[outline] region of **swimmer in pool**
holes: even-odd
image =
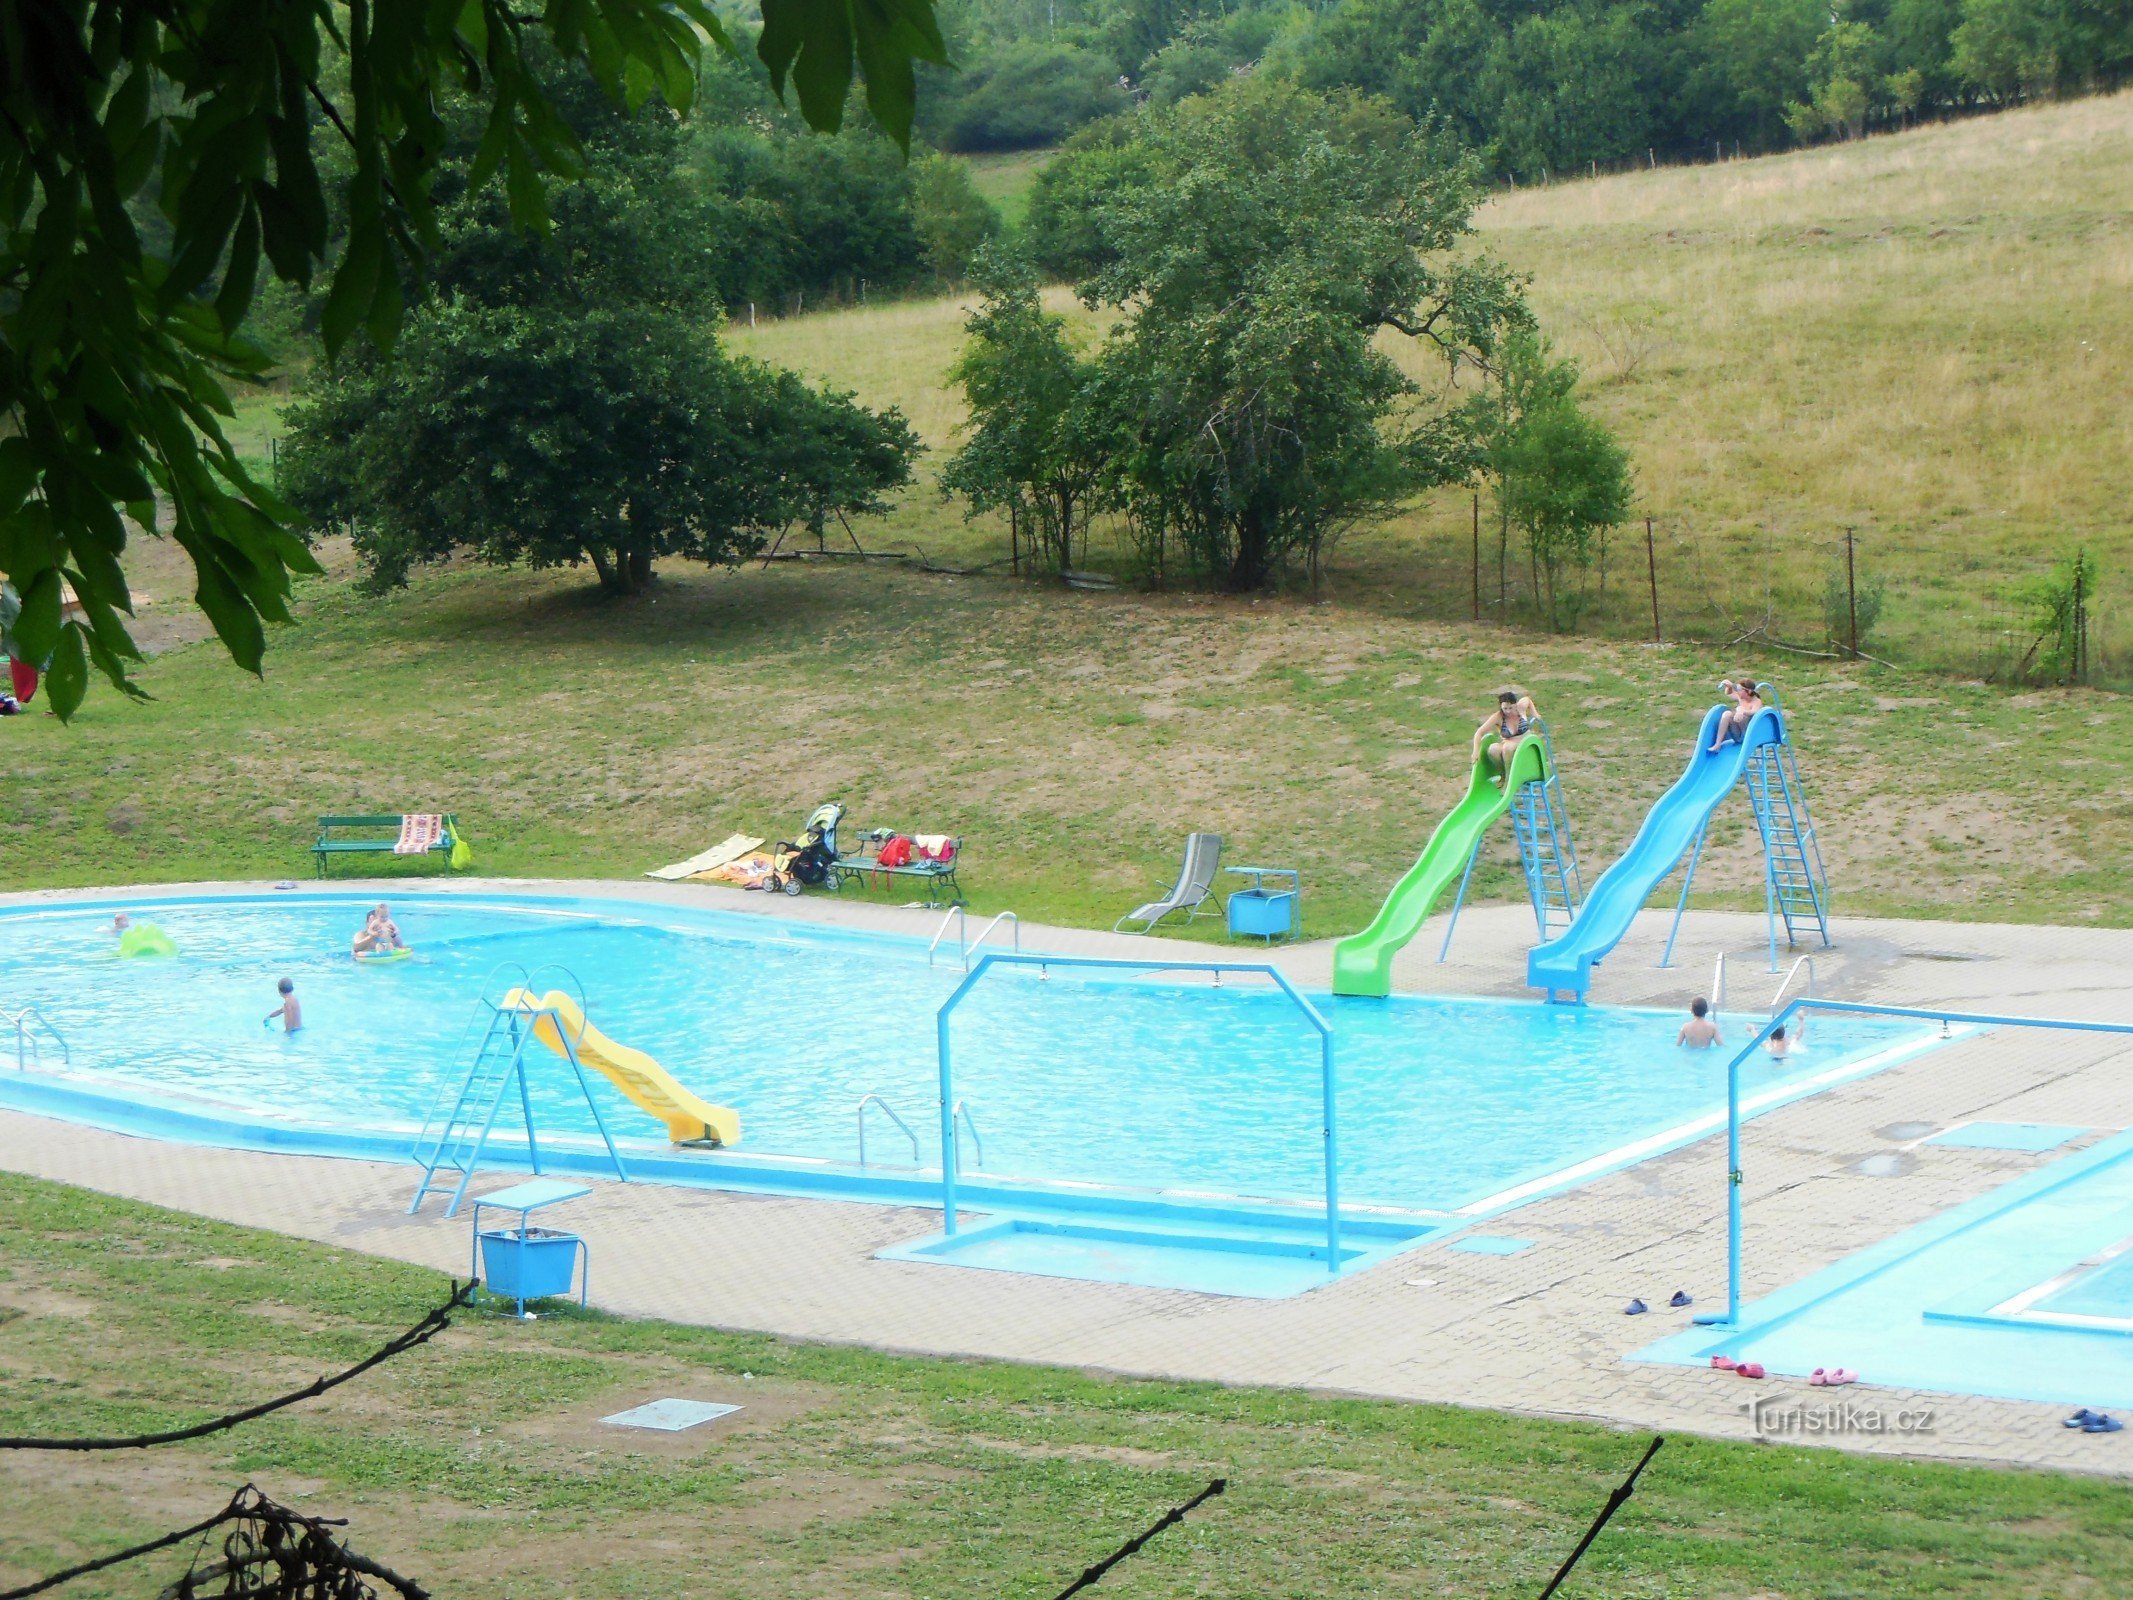
[[[354,937],[352,953],[358,956],[405,948],[401,935],[390,915],[388,905],[379,902],[368,914],[363,929]]]
[[[1774,1030],[1764,1046],[1767,1053],[1774,1058],[1781,1059],[1804,1052],[1806,1048],[1804,1039],[1805,1021],[1802,1017],[1791,1026],[1789,1037],[1787,1027],[1779,1026]]]
[[[1699,996],[1692,1001],[1690,1019],[1683,1024],[1677,1035],[1677,1046],[1701,1049],[1717,1046],[1723,1043],[1719,1027],[1709,1014],[1710,1008],[1707,998]]]
[[[293,981],[285,977],[278,982],[277,989],[282,998],[280,1004],[262,1020],[270,1026],[278,1017],[282,1022],[285,1033],[292,1034],[303,1026],[300,1004],[295,996]]]

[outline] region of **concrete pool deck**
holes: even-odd
[[[1851,1429],[1810,1437],[1859,1451],[2133,1474],[2133,1433],[2087,1437],[2059,1426],[2065,1407],[1861,1386],[1837,1394],[1774,1378],[1632,1363],[1625,1358],[1688,1321],[1663,1307],[1676,1288],[1696,1297],[1696,1312],[1723,1305],[1725,1255],[1723,1138],[1708,1138],[1521,1208],[1476,1230],[1533,1242],[1513,1255],[1457,1249],[1456,1240],[1429,1244],[1290,1301],[1236,1299],[874,1258],[874,1251],[936,1231],[938,1211],[639,1185],[595,1184],[595,1194],[569,1209],[591,1247],[594,1304],[618,1313],[944,1356],[982,1356],[1225,1383],[1291,1386],[1735,1437],[1759,1437],[1747,1402],[1764,1402],[1763,1429],[1800,1442],[1805,1422],[1771,1423],[1770,1411],[1797,1403]],[[2133,1122],[2133,1040],[2004,1030],[1969,1038],[1765,1114],[1745,1127],[1746,1296],[1750,1301]],[[465,1269],[468,1222],[403,1215],[414,1171],[402,1166],[166,1145],[15,1113],[0,1113],[0,1167],[445,1270]],[[1817,955],[1819,992],[1826,997],[2093,1020],[2133,1020],[2124,973],[2133,968],[2133,931],[1843,919],[1836,950]],[[1599,1004],[1677,1004],[1706,990],[1720,951],[1729,955],[1729,1007],[1760,1010],[1777,982],[1753,914],[1697,913],[1685,924],[1672,970],[1654,966],[1666,916],[1648,911],[1602,971],[1593,994]],[[931,935],[941,914],[812,896],[797,900],[677,884],[426,879],[335,882],[355,892],[571,892]],[[1533,926],[1523,906],[1469,909],[1448,965],[1434,963],[1443,923],[1435,919],[1394,965],[1395,988],[1406,991],[1529,997],[1519,981]],[[1330,941],[1262,952],[1255,947],[1024,928],[1025,943],[1060,953],[1272,961],[1299,984],[1322,989],[1330,978]],[[1924,1144],[1929,1134],[1961,1121],[2063,1123],[2089,1130],[2056,1151]],[[82,899],[255,893],[271,885],[159,885],[142,889],[0,896],[0,906]],[[1654,1306],[1651,1316],[1622,1316],[1632,1295]]]

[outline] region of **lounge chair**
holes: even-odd
[[[1220,834],[1192,833],[1187,838],[1181,870],[1175,884],[1156,900],[1135,908],[1114,924],[1114,932],[1125,931],[1128,923],[1142,923],[1143,927],[1133,930],[1144,934],[1173,912],[1184,911],[1188,922],[1200,915],[1203,904],[1213,897],[1212,886],[1218,871],[1222,842]]]

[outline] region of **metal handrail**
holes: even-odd
[[[967,1128],[975,1151],[976,1159],[969,1170],[981,1173],[984,1169],[984,1156],[981,1137],[970,1112],[967,1099],[958,1099],[954,1105],[950,1122],[956,1130],[958,1164],[960,1164],[960,1147],[961,1131]]]
[[[1011,924],[1013,950],[1019,953],[1021,949],[1019,917],[1011,910],[1003,910],[988,923],[964,953],[964,963],[967,971],[970,952],[982,947],[992,931],[1004,921]]]
[[[930,969],[935,963],[935,953],[940,942],[946,935],[950,926],[954,925],[958,931],[958,953],[963,959],[967,971],[967,919],[963,905],[957,905],[950,908],[928,948],[928,964]]]
[[[934,966],[937,949],[952,925],[956,928],[958,940],[958,956],[964,970],[968,972],[972,952],[983,946],[990,935],[1003,921],[1011,924],[1012,948],[1017,954],[1021,952],[1019,916],[1011,910],[1002,911],[988,922],[974,941],[967,938],[967,917],[963,906],[950,907],[928,948],[928,965]]]
[[[36,1061],[38,1069],[42,1070],[41,1048],[29,1025],[34,1019],[61,1047],[63,1067],[71,1068],[71,1050],[63,1033],[35,1005],[30,1005],[13,1014],[1,1013],[16,1033],[17,1071],[27,1070],[25,1055]]]
[[[1769,1008],[1773,1013],[1777,1010],[1791,984],[1803,966],[1807,969],[1808,976],[1805,994],[1811,998],[1815,993],[1817,986],[1814,956],[1809,954],[1798,957],[1788,970],[1773,996]]]
[[[863,1168],[868,1165],[866,1149],[866,1112],[870,1104],[878,1107],[905,1136],[910,1142],[914,1167],[922,1164],[922,1156],[918,1139],[914,1131],[880,1094],[870,1092],[861,1099],[856,1108],[858,1147],[858,1164]]]
[[[1726,953],[1720,952],[1716,959],[1712,986],[1711,1003],[1713,1011],[1723,1011],[1724,1007],[1726,974]]]

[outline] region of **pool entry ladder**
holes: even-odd
[[[487,998],[491,978],[481,1002],[491,1015],[468,1067],[455,1089],[448,1083],[441,1091],[417,1139],[413,1156],[424,1172],[407,1212],[414,1215],[430,1194],[452,1185],[444,1217],[454,1217],[512,1089],[516,1092],[532,1172],[543,1172],[526,1074],[525,1054],[543,1020],[553,1029],[596,1123],[618,1179],[627,1182],[627,1173],[579,1062],[572,1032],[552,1008],[533,1000],[530,976],[499,1002]]]
[[[1521,785],[1509,809],[1529,896],[1543,944],[1565,931],[1574,919],[1584,894],[1567,801],[1560,783],[1546,722],[1535,724],[1547,755],[1544,779]],[[1470,852],[1450,914],[1438,961],[1445,961],[1485,832]]]

